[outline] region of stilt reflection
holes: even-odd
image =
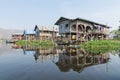
[[[100,64],[104,64],[108,62],[110,58],[110,54],[109,53],[99,54],[86,53],[83,49],[76,48],[72,47],[74,48],[70,47],[72,48],[55,48],[57,47],[49,48],[38,47],[27,45],[26,46],[18,47],[22,49],[23,49],[23,53],[25,54],[32,53],[34,56],[35,62],[41,62],[43,63],[47,61],[51,61],[58,67],[61,72],[69,72],[71,70],[75,71],[80,73],[81,72],[87,67],[88,67]]]
[[[99,55],[95,54],[97,55],[93,54],[85,53],[84,50],[79,49],[75,48],[70,48],[66,49],[62,49],[62,52],[61,50],[62,53],[59,53],[59,57],[57,62],[55,63],[58,67],[60,70],[60,71],[65,72],[71,71],[69,70],[72,69],[74,71],[79,72],[83,71],[85,67],[93,66],[94,65],[103,64],[108,62],[110,57],[109,53],[107,53]]]

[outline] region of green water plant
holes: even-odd
[[[15,42],[17,45],[22,45],[22,46],[26,45],[30,44],[28,45],[37,46],[52,46],[56,43],[54,43],[50,40],[46,40],[40,41],[39,40],[33,41],[20,40],[19,40]]]
[[[116,40],[98,40],[94,41],[89,41],[85,43],[80,45],[80,47],[86,50],[87,52],[96,54],[100,54],[114,50],[116,50],[120,49],[120,41]]]

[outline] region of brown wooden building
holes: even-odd
[[[70,19],[62,17],[55,23],[55,25],[59,25],[59,34],[64,38],[68,40],[87,40],[85,41],[89,40],[93,40],[104,39],[108,39],[109,33],[109,28],[110,28],[109,26],[98,23],[88,20],[80,18],[72,19]]]
[[[39,40],[52,39],[57,37],[58,33],[58,27],[54,27],[42,26],[38,26],[36,25],[34,29],[34,30],[36,34],[35,34],[37,39]]]

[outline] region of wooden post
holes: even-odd
[[[103,36],[105,35],[102,35],[102,41],[104,39]]]
[[[42,41],[43,37],[42,39],[43,35],[42,37],[43,31],[43,27],[42,25],[42,29],[41,38]]]
[[[120,25],[118,30],[120,31]],[[119,22],[120,24],[120,21]]]
[[[53,34],[52,39],[54,45],[54,25],[53,27],[53,32],[52,36]]]
[[[73,26],[69,25],[70,27],[70,44],[71,42],[71,27]]]
[[[76,38],[77,36],[76,41],[78,41],[78,20],[76,23]]]

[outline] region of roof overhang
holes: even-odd
[[[70,19],[62,17],[60,17],[55,24],[55,25],[59,25],[60,22],[68,20],[70,21]]]
[[[72,21],[70,22],[78,21],[82,21],[90,23],[94,25],[95,24],[96,25],[100,25],[104,27],[110,28],[112,28],[106,25],[102,24],[92,21],[86,19],[78,18],[74,19],[70,19],[62,17],[60,17],[55,24],[55,25],[59,25],[60,23],[61,22],[67,20]]]

